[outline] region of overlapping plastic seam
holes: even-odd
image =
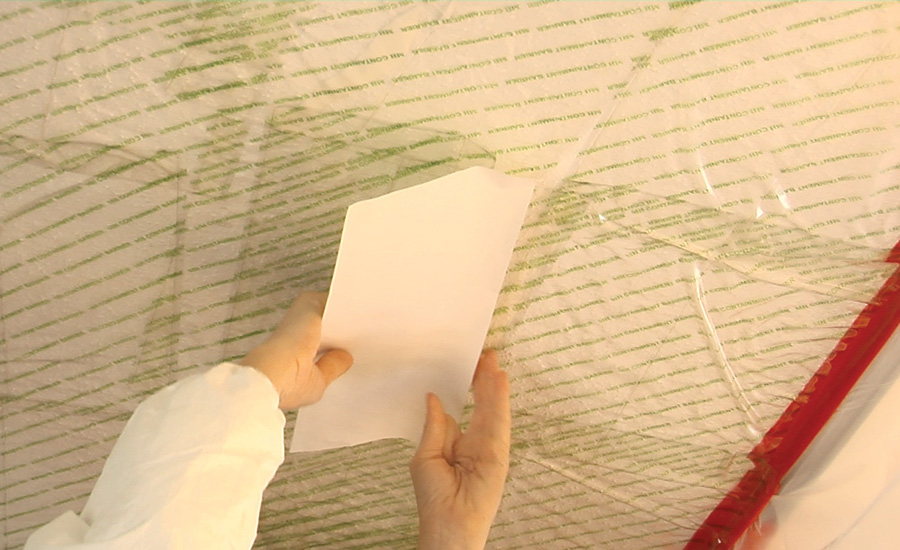
[[[709,515],[684,548],[690,550],[731,548],[756,519],[778,488],[782,479],[835,411],[850,390],[900,324],[900,267],[898,267],[860,314],[804,388],[750,454],[754,466]],[[900,264],[900,240],[886,258],[886,262]]]

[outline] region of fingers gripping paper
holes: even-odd
[[[414,187],[351,205],[346,215],[337,262],[323,319],[322,349],[343,348],[354,355],[354,367],[331,385],[321,401],[299,411],[290,451],[311,451],[358,444],[383,438],[419,439],[425,412],[424,396],[428,392],[437,393],[449,414],[459,417],[522,221],[535,183],[482,168],[472,168]]]

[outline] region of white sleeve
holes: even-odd
[[[278,407],[278,395],[268,378],[257,370],[226,362],[200,375],[189,377],[156,393],[141,404],[130,419],[110,455],[80,517],[69,511],[30,535],[24,550],[131,550],[139,548],[159,550],[242,550],[251,548],[256,535],[262,494],[284,458],[284,416]]]

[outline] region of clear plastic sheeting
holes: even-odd
[[[897,265],[884,261],[900,235],[900,87],[900,5],[889,3],[628,2],[232,3],[6,2],[0,5],[0,414],[3,545],[18,548],[32,530],[68,509],[80,510],[124,421],[142,398],[187,374],[241,355],[264,336],[298,289],[327,289],[347,205],[471,166],[487,166],[539,182],[493,320],[488,344],[498,348],[512,379],[514,416],[512,466],[506,492],[489,544],[494,549],[681,548],[752,465],[748,456],[815,373]],[[417,531],[406,442],[384,441],[347,449],[290,456],[265,495],[257,548],[392,548],[412,545]]]

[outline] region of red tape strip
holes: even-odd
[[[900,267],[898,267],[856,319],[817,371],[749,456],[754,465],[710,514],[685,546],[685,550],[730,549],[757,518],[779,487],[783,478],[826,423],[875,357],[900,324]],[[900,241],[886,257],[888,263],[900,263]]]

